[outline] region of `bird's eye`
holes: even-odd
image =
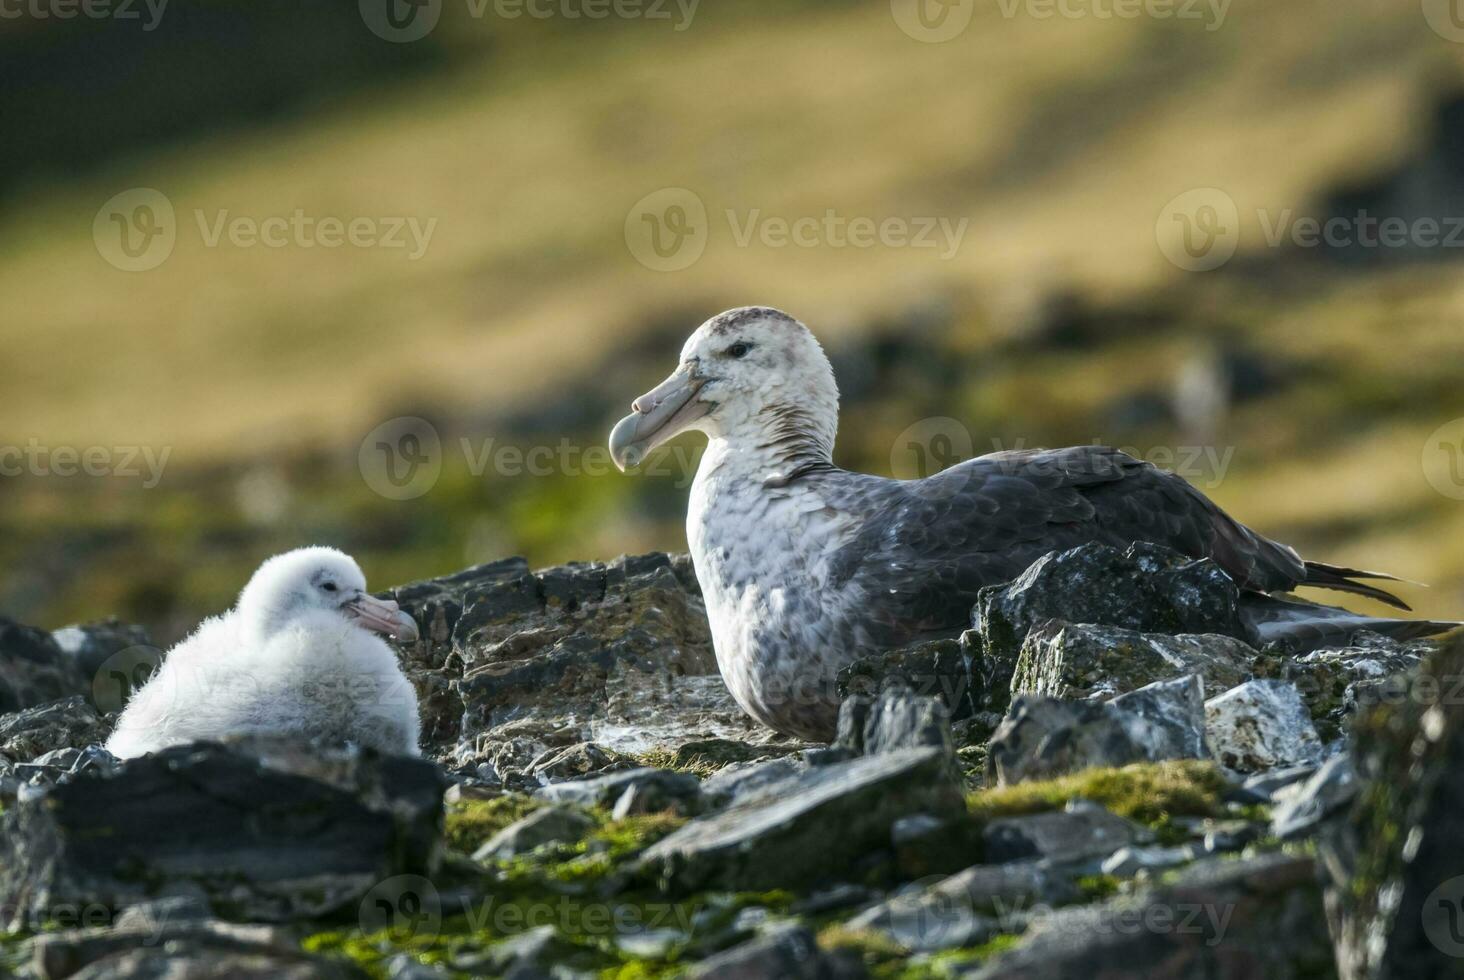
[[[741,358],[751,351],[751,345],[744,342],[737,342],[725,350],[726,355],[733,358]]]
[[[332,582],[327,582],[322,585],[323,589],[328,592],[336,592],[337,588],[336,584]]]

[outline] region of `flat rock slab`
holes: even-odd
[[[614,807],[627,793],[660,804],[652,809],[673,809],[681,813],[697,812],[701,805],[701,785],[694,775],[674,771],[642,767],[612,773],[590,779],[561,782],[544,787],[536,793],[537,797],[548,802],[586,806]]]
[[[1220,634],[1179,634],[1146,633],[1112,626],[1077,625],[1064,622],[1049,622],[1032,630],[1023,643],[1012,682],[1012,694],[1042,694],[1065,699],[1106,699],[1184,674],[1199,674],[1208,692],[1217,693],[1233,688],[1255,675],[1260,654],[1243,641]]]
[[[725,810],[695,820],[648,849],[641,859],[642,870],[657,877],[665,889],[676,891],[716,888],[753,890],[810,885],[826,879],[837,879],[862,857],[891,846],[891,827],[902,817],[920,813],[949,818],[964,812],[964,803],[944,753],[934,747],[902,750],[813,768],[791,779],[774,783],[766,794],[755,794]]]
[[[982,944],[1000,931],[1010,931],[1034,908],[1069,902],[1079,897],[1068,876],[1054,873],[1044,862],[1034,860],[974,866],[926,887],[904,891],[860,913],[848,923],[850,928],[875,930],[912,952],[928,952]]]
[[[1081,801],[1064,810],[996,819],[987,823],[984,833],[986,859],[990,864],[1029,859],[1043,859],[1054,865],[1068,865],[1099,862],[1126,846],[1152,842],[1153,834],[1147,828],[1117,815],[1094,803]]]
[[[3,827],[4,866],[0,873],[0,900],[21,924],[34,924],[58,908],[88,904],[116,910],[172,895],[199,895],[224,918],[270,922],[323,914],[353,904],[377,881],[399,874],[432,872],[440,858],[443,780],[436,767],[424,760],[345,751],[298,743],[253,742],[233,747],[207,743],[174,748],[127,762],[113,772],[81,773],[35,800],[6,810]]]

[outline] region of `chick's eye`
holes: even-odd
[[[327,582],[322,585],[323,589],[328,592],[336,592],[337,588],[336,584],[332,582]]]
[[[736,358],[741,358],[751,351],[751,345],[744,342],[739,342],[730,346],[725,352],[729,357]]]

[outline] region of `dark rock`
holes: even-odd
[[[1464,832],[1464,700],[1464,635],[1456,631],[1389,697],[1357,716],[1353,724],[1357,785],[1354,802],[1338,820],[1324,821],[1318,844],[1329,879],[1327,898],[1337,945],[1338,972],[1347,980],[1458,976],[1464,963],[1464,851],[1458,846]]]
[[[1219,634],[1244,640],[1254,640],[1239,614],[1239,591],[1227,574],[1210,560],[1191,560],[1161,546],[1137,542],[1124,551],[1104,545],[1086,545],[1042,557],[1011,583],[981,589],[973,615],[988,654],[1016,657],[1029,631],[1046,621],[1113,626],[1142,632],[1178,634]]]
[[[566,780],[581,779],[595,775],[635,768],[635,760],[591,742],[582,742],[574,745],[557,749],[547,749],[529,764],[529,773],[544,782],[554,782]]]
[[[1065,810],[996,819],[987,823],[984,830],[986,860],[994,864],[1041,857],[1054,865],[1097,864],[1125,846],[1153,841],[1152,832],[1089,801],[1076,801]]]
[[[942,819],[964,813],[964,801],[951,773],[948,759],[939,749],[923,748],[891,752],[811,769],[791,780],[776,782],[761,793],[752,793],[727,809],[696,819],[649,848],[642,857],[642,869],[658,878],[664,888],[681,891],[715,888],[756,890],[807,885],[845,878],[852,864],[890,845],[892,825],[900,818],[923,812]]]
[[[197,917],[162,914],[129,923],[119,921],[115,926],[68,930],[40,934],[29,944],[35,974],[48,980],[70,977],[226,977],[353,978],[366,976],[347,964],[302,953],[294,937],[279,927],[235,924]]]
[[[1148,757],[1151,761],[1182,758],[1204,758],[1207,752],[1205,741],[1205,706],[1203,682],[1198,675],[1192,674],[1172,680],[1159,681],[1113,699],[1108,705],[1124,718],[1126,725],[1136,738],[1148,745]]]
[[[1204,708],[1199,679],[1193,675],[1174,681],[1157,683],[1109,702],[1061,701],[1052,698],[1023,696],[1014,701],[1010,715],[995,732],[988,747],[987,780],[1003,786],[1033,778],[1046,778],[1095,766],[1120,766],[1135,762],[1204,757]]]
[[[1321,761],[1322,748],[1309,714],[1295,686],[1285,681],[1253,680],[1206,701],[1206,735],[1211,753],[1217,762],[1238,772],[1251,772],[1285,766],[1313,765]]]
[[[701,801],[700,782],[691,774],[648,768],[637,768],[590,779],[551,784],[538,791],[536,795],[545,801],[578,805],[612,807],[628,792],[634,791],[644,799],[655,799],[662,804],[654,809],[671,809],[683,813],[694,813],[699,809]]]
[[[0,792],[7,801],[12,799],[25,800],[40,798],[48,788],[67,782],[82,773],[105,775],[113,773],[119,765],[118,761],[101,746],[92,745],[83,749],[59,748],[46,752],[27,763],[10,764],[0,759]],[[12,779],[16,782],[12,788],[8,779]]]
[[[1415,668],[1432,646],[1427,643],[1402,644],[1382,636],[1363,633],[1353,638],[1353,647],[1321,649],[1285,659],[1279,676],[1295,684],[1307,706],[1322,740],[1330,742],[1342,734],[1348,718],[1362,707],[1369,707],[1386,694],[1384,687],[1391,678],[1398,677]]]
[[[775,977],[790,980],[829,980],[830,968],[812,933],[806,928],[795,924],[771,928],[763,935],[705,960],[692,969],[690,976],[699,980],[762,980]]]
[[[900,687],[887,687],[873,699],[857,696],[848,698],[841,704],[835,747],[849,750],[853,754],[874,754],[911,748],[934,747],[949,755],[955,755],[948,707],[938,698],[917,695]]]
[[[933,883],[916,884],[851,919],[850,928],[876,930],[911,952],[926,952],[981,944],[999,932],[1011,930],[1020,918],[1037,907],[1068,902],[1078,897],[1069,877],[1053,873],[1043,861],[1019,861],[998,865],[978,865]]]
[[[123,624],[114,619],[65,627],[52,632],[52,637],[60,649],[74,661],[82,675],[90,682],[95,680],[109,660],[125,651],[136,648],[156,650],[146,629],[142,626]],[[114,710],[109,707],[103,710]]]
[[[1025,638],[1014,672],[1011,694],[1043,694],[1064,699],[1109,698],[1176,676],[1193,673],[1202,677],[1206,691],[1217,693],[1231,689],[1255,675],[1260,655],[1245,642],[1219,634],[1174,634],[1144,633],[1112,626],[1075,625],[1055,620],[1034,628]]]
[[[939,698],[946,707],[952,719],[959,720],[970,716],[978,709],[969,651],[956,640],[942,639],[917,644],[895,650],[865,656],[842,668],[837,675],[837,693],[843,700],[855,695],[873,699],[890,686],[907,690],[918,696]]]
[[[1132,897],[1119,898],[1097,905],[1065,909],[1036,919],[1023,942],[1012,950],[961,970],[959,975],[986,980],[1091,980],[1095,977],[1197,978],[1202,977],[1259,978],[1282,980],[1327,976],[1332,972],[1332,954],[1312,859],[1273,854],[1242,861],[1209,859],[1181,872],[1175,883]]]
[[[577,810],[559,806],[542,808],[501,830],[478,848],[472,856],[477,861],[503,860],[528,852],[546,844],[557,843],[572,843],[579,840],[594,827],[595,823],[591,817]]]
[[[1317,771],[1317,765],[1298,765],[1267,770],[1248,777],[1242,783],[1242,789],[1255,795],[1255,802],[1271,802],[1284,790],[1308,779]]]
[[[440,854],[443,782],[436,768],[423,760],[332,749],[321,745],[254,740],[229,746],[206,744],[179,747],[129,761],[111,773],[85,772],[4,813],[4,867],[0,874],[0,901],[20,923],[36,923],[57,907],[89,903],[116,910],[170,895],[200,895],[224,918],[271,922],[323,914],[355,903],[377,881],[396,874],[431,872]]]
[[[48,752],[63,748],[79,749],[85,746],[104,742],[110,729],[84,697],[76,695],[68,698],[0,717],[0,754],[11,761],[28,762]]]
[[[561,938],[553,925],[543,925],[528,929],[492,945],[482,952],[455,958],[452,965],[457,969],[478,976],[502,977],[506,980],[536,980],[553,976],[550,969],[579,953],[579,948]]]
[[[942,874],[949,874],[968,867],[982,858],[983,845],[980,829],[964,814],[951,818],[940,818],[927,814],[916,814],[896,821],[890,831],[897,872],[904,879],[917,879]]]
[[[0,617],[0,714],[18,711],[75,695],[86,695],[90,682],[72,658],[65,654],[50,633]]]
[[[1321,823],[1351,804],[1357,793],[1357,781],[1351,756],[1340,754],[1331,758],[1313,775],[1302,784],[1293,784],[1273,797],[1279,801],[1272,815],[1272,833],[1280,839],[1290,839],[1313,833]]]
[[[793,779],[809,767],[788,757],[756,763],[731,765],[713,774],[702,782],[701,789],[703,796],[711,806],[722,807],[754,794],[761,794],[773,785],[786,782]]]
[[[505,740],[526,737],[552,746],[593,741],[603,749],[631,754],[697,737],[752,739],[766,734],[735,704],[717,672],[705,611],[687,558],[654,554],[602,563],[578,563],[531,572],[519,558],[483,566],[452,576],[401,587],[392,596],[419,621],[423,638],[407,651],[408,673],[423,697],[424,741],[438,757],[450,756],[455,767],[472,771],[496,758]],[[494,765],[501,782],[514,787],[517,775]]]

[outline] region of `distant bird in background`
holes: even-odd
[[[270,558],[254,573],[233,610],[204,621],[193,634],[170,650],[151,678],[125,705],[107,749],[120,758],[135,757],[181,743],[250,734],[291,735],[357,744],[396,754],[418,755],[419,715],[415,691],[398,666],[396,654],[376,633],[411,642],[418,636],[417,624],[394,603],[368,595],[364,575],[352,557],[331,548],[310,546]]]
[[[1305,637],[1316,642],[1343,639],[1362,627],[1404,638],[1435,633],[1456,625],[1366,617],[1328,606],[1274,599],[1265,594],[1311,585],[1368,596],[1406,610],[1402,600],[1359,579],[1392,577],[1308,560],[1234,521],[1181,478],[1109,447],[996,452],[961,463],[923,480],[901,481],[845,471],[831,463],[838,418],[838,391],[829,361],[811,331],[785,313],[764,306],[730,310],[707,321],[685,343],[676,372],[640,399],[609,436],[612,456],[622,469],[637,464],[653,448],[684,430],[702,430],[710,439],[690,493],[687,533],[723,677],[745,711],[771,728],[801,737],[827,739],[833,734],[839,706],[833,683],[839,668],[864,654],[962,631],[980,587],[1011,581],[1042,555],[1093,542],[1125,547],[1136,541],[1156,542],[1193,558],[1212,558],[1245,592],[1245,613],[1261,638]]]

